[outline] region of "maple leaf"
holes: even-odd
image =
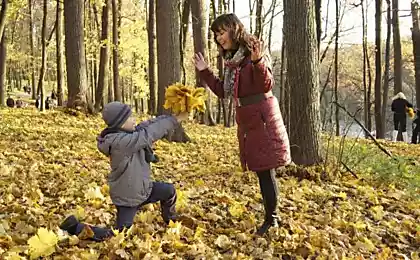
[[[220,237],[219,235],[215,241],[215,243],[219,248],[223,249],[226,249],[230,247],[231,245],[231,240],[225,235],[220,235]]]
[[[52,231],[50,231],[44,228],[39,228],[36,235],[35,235],[28,240],[30,257],[33,259],[43,256],[48,256],[54,253],[55,251],[55,247],[58,241],[58,238],[56,234]]]

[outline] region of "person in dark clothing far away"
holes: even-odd
[[[38,95],[35,102],[35,105],[37,109],[40,109],[40,96]]]
[[[6,101],[6,105],[10,108],[13,108],[15,106],[15,102],[14,99],[9,96],[8,97]]]
[[[202,78],[213,92],[220,98],[228,99],[232,97],[235,103],[241,165],[244,171],[248,169],[255,172],[258,177],[265,210],[265,219],[261,227],[257,229],[256,234],[262,236],[273,226],[278,226],[277,202],[278,191],[275,176],[276,168],[290,164],[291,158],[289,140],[276,97],[271,93],[274,82],[271,66],[271,59],[262,41],[245,31],[244,26],[235,14],[224,14],[215,19],[211,26],[215,41],[225,62],[224,81],[216,77],[209,67],[201,53],[196,53],[194,57],[194,63]]]
[[[57,97],[55,90],[52,90],[51,95],[51,99],[55,100]]]
[[[394,114],[393,117],[394,129],[392,133],[392,141],[396,141],[397,139],[398,131],[401,130],[404,142],[408,142],[407,125],[407,109],[413,107],[413,105],[407,101],[405,95],[401,92],[399,92],[393,99],[393,101],[391,105],[391,109]]]
[[[128,105],[118,102],[112,102],[105,105],[102,115],[107,126],[97,138],[97,144],[99,151],[110,158],[111,171],[107,178],[110,189],[110,194],[113,204],[117,207],[116,229],[121,231],[132,226],[137,211],[144,205],[160,201],[162,217],[166,225],[171,221],[182,220],[182,216],[175,214],[176,192],[174,185],[169,183],[152,181],[150,163],[153,159],[152,143],[162,138],[170,131],[176,127],[180,122],[188,119],[188,113],[182,113],[176,116],[164,115],[140,124],[136,126],[135,118],[131,116],[131,109]],[[78,221],[75,216],[71,215],[65,219],[60,228],[73,235],[78,235],[87,227],[93,231],[94,235],[92,239],[96,241],[102,241],[114,235],[112,229],[92,226]]]
[[[50,97],[47,97],[45,101],[45,109],[48,110],[50,109]]]
[[[416,116],[414,120],[413,119],[413,123],[415,126],[413,130],[412,136],[412,140],[411,143],[414,144],[420,143],[420,109],[416,109]]]

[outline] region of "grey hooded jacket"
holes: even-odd
[[[110,189],[110,195],[114,205],[130,207],[138,206],[144,202],[150,195],[152,187],[150,164],[145,161],[145,148],[152,145],[152,143],[164,137],[167,133],[178,125],[176,117],[164,115],[151,120],[145,127],[139,127],[133,132],[123,132],[109,133],[103,137],[99,136],[97,139],[97,145],[100,152],[110,157],[111,172],[108,176],[108,182]]]

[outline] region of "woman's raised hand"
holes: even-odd
[[[250,43],[251,47],[250,49],[251,53],[251,60],[254,62],[260,60],[262,57],[263,56],[264,44],[262,41],[256,38],[253,38]]]
[[[208,64],[206,63],[204,58],[202,54],[199,52],[200,53],[195,53],[194,56],[193,60],[194,64],[197,69],[197,70],[202,71],[208,68]]]

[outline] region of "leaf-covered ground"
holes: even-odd
[[[326,174],[321,168],[307,170],[292,168],[277,172],[280,195],[279,211],[282,219],[280,228],[271,230],[266,238],[252,236],[256,225],[263,221],[263,209],[256,176],[252,172],[242,173],[238,163],[235,130],[187,124],[186,128],[193,141],[187,144],[175,144],[160,140],[156,146],[161,162],[154,166],[154,179],[174,182],[178,191],[178,210],[195,220],[183,226],[176,223],[167,228],[163,227],[158,205],[147,206],[137,215],[135,224],[128,234],[120,234],[107,242],[97,243],[67,236],[58,230],[57,226],[69,214],[75,214],[90,224],[113,226],[115,210],[107,194],[106,177],[108,170],[108,160],[97,151],[95,138],[104,125],[99,117],[71,116],[59,111],[40,113],[30,109],[2,109],[0,115],[0,259],[26,259],[30,256],[50,255],[43,259],[331,259],[419,259],[420,243],[420,203],[409,193],[399,189],[399,180],[394,184],[390,178],[378,180],[369,176],[380,175],[381,171],[388,171],[397,176],[402,174],[407,185],[417,180],[409,176],[419,174],[417,161],[420,157],[420,147],[402,144],[382,143],[393,152],[408,159],[412,163],[387,163],[389,159],[368,142],[347,141],[344,151],[355,152],[359,157],[342,157],[346,164],[360,179],[344,172],[339,180],[332,181],[321,177]]]

